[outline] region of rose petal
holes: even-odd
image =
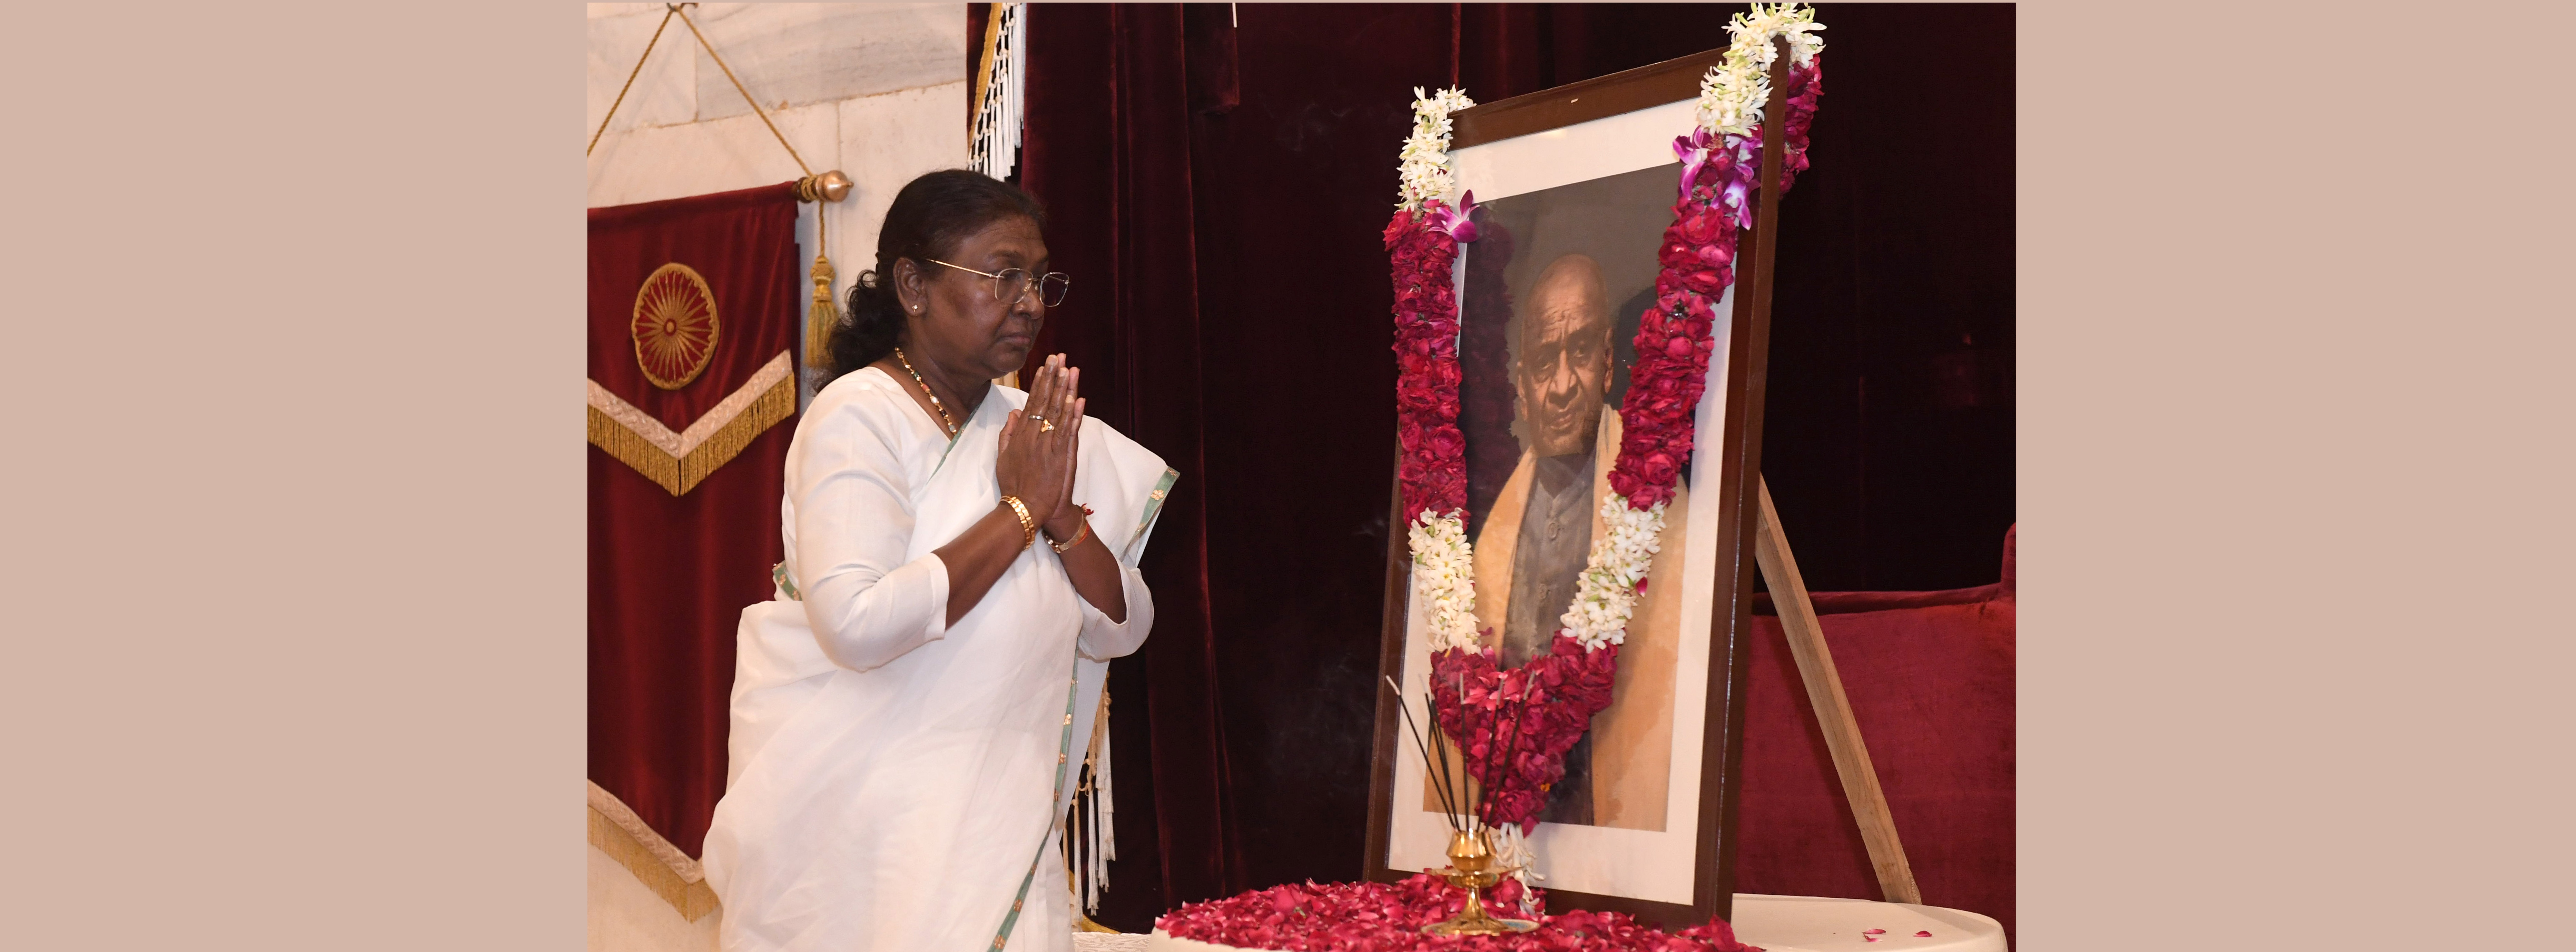
[[[1932,933],[1927,930],[1923,931],[1919,931],[1913,935],[1916,937],[1931,937]]]

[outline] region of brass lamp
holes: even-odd
[[[1452,865],[1441,874],[1450,884],[1467,892],[1461,912],[1447,920],[1424,926],[1421,931],[1431,935],[1491,935],[1526,932],[1536,929],[1538,924],[1532,921],[1496,917],[1489,914],[1482,904],[1482,892],[1496,884],[1513,870],[1496,870],[1490,829],[1479,826],[1475,831],[1455,831],[1447,851]]]

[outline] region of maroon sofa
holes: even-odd
[[[2014,922],[2015,581],[2013,533],[2007,532],[1998,584],[1939,592],[1853,592],[1812,594],[1823,630],[1881,782],[1924,903],[1992,915],[2011,933]],[[1750,662],[1735,888],[1742,893],[1883,898],[1779,623],[1759,599]]]

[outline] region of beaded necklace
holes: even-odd
[[[957,434],[959,427],[942,402],[931,390],[898,347],[893,352],[901,364],[921,391],[928,399],[942,421],[946,434],[953,439]]]

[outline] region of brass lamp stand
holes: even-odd
[[[1447,852],[1453,864],[1441,874],[1450,884],[1466,891],[1465,902],[1460,912],[1448,920],[1424,926],[1421,931],[1431,935],[1490,935],[1528,932],[1539,927],[1534,921],[1494,917],[1482,905],[1482,891],[1496,884],[1511,871],[1495,869],[1489,828],[1480,827],[1471,832],[1459,831],[1454,833]]]

